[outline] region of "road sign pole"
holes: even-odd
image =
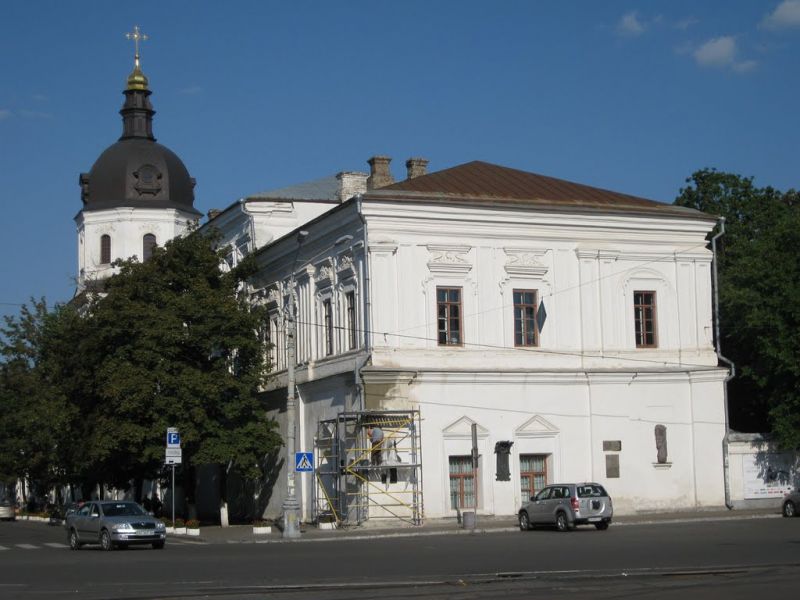
[[[172,464],[172,491],[171,495],[172,505],[172,526],[174,532],[175,524],[175,464]]]

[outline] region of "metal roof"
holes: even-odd
[[[474,161],[400,182],[374,190],[365,195],[365,199],[380,200],[456,201],[466,201],[470,203],[500,203],[555,208],[587,209],[597,211],[651,212],[674,216],[712,220],[716,217],[689,208],[681,207],[631,195],[611,191],[480,161]]]
[[[338,200],[339,182],[335,176],[331,176],[274,190],[262,192],[248,196],[248,199],[268,199],[291,200]]]

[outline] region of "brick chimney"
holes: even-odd
[[[424,158],[410,158],[406,161],[407,175],[407,179],[411,179],[428,174],[427,173],[427,167],[429,160]]]
[[[362,172],[341,172],[336,175],[338,182],[338,187],[337,194],[339,201],[343,202],[356,195],[367,191],[367,174]]]
[[[373,156],[367,161],[370,166],[370,174],[367,180],[367,189],[370,190],[380,188],[394,183],[389,166],[391,158],[387,156]]]

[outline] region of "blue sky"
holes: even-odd
[[[800,0],[620,1],[449,0],[359,1],[147,1],[130,2],[6,0],[1,7],[4,25],[0,45],[0,179],[4,224],[0,312],[13,315],[30,296],[65,302],[72,296],[77,263],[74,217],[81,207],[78,178],[120,134],[122,93],[134,51],[124,34],[137,24],[150,38],[142,47],[142,66],[153,91],[155,137],[180,155],[197,181],[195,206],[201,211],[230,204],[242,196],[350,170],[367,170],[366,159],[375,154],[392,155],[395,178],[403,178],[405,158],[422,155],[433,171],[477,159],[671,203],[691,172],[707,166],[755,177],[756,183],[784,190],[800,187],[800,93]]]

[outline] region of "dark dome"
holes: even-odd
[[[82,173],[79,180],[84,211],[124,207],[168,208],[185,210],[200,215],[193,207],[195,182],[178,156],[163,145],[156,143],[152,130],[152,120],[155,113],[149,99],[150,93],[147,79],[141,71],[137,52],[134,70],[128,79],[124,105],[120,111],[123,122],[123,131],[119,141],[106,149],[95,162],[89,173]]]
[[[121,140],[107,148],[98,158],[88,174],[82,174],[80,179],[84,210],[96,210],[120,207],[173,208],[186,210],[201,214],[193,208],[195,182],[178,156],[166,147],[149,138],[137,137]]]

